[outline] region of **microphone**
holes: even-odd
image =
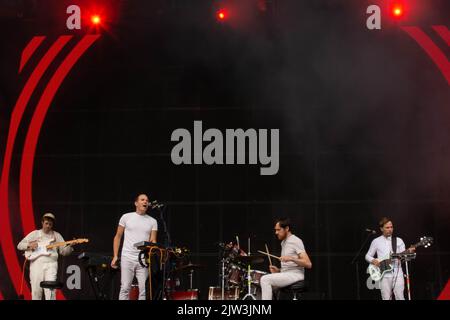
[[[366,228],[365,231],[372,234],[376,234],[378,233],[374,230]]]
[[[149,207],[152,209],[158,208],[158,209],[164,206],[164,204],[157,203],[159,202],[157,200],[153,200],[155,201],[151,201],[149,204]]]

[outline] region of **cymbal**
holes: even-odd
[[[249,256],[238,256],[233,259],[235,259],[244,264],[259,264],[264,262],[264,257],[260,255],[251,255]]]
[[[179,267],[174,270],[173,271],[173,272],[177,272],[188,271],[197,269],[205,267],[203,266],[205,265],[195,264],[190,263],[186,265],[184,265]]]

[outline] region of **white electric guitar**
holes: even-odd
[[[34,250],[27,250],[24,255],[27,260],[32,261],[36,260],[37,259],[42,256],[50,256],[51,254],[51,250],[58,247],[73,244],[77,244],[89,242],[89,240],[87,239],[76,239],[68,241],[62,242],[52,243],[53,240],[49,239],[51,240],[43,241],[38,241],[38,247]]]
[[[375,266],[374,264],[369,264],[368,268],[368,272],[372,280],[377,281],[381,280],[385,274],[385,273],[389,272],[393,270],[393,260],[398,259],[406,255],[408,255],[405,250],[405,253],[400,253],[396,254],[392,253],[389,257],[385,257],[385,259],[381,260],[379,266]],[[411,246],[410,248],[417,248],[422,246],[426,248],[430,246],[433,242],[433,237],[422,237],[419,242]],[[415,258],[415,253],[410,253],[409,255],[413,258]]]

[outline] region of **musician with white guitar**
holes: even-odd
[[[18,245],[17,248],[22,251],[26,251],[25,257],[31,257],[30,262],[30,280],[33,300],[41,300],[43,290],[45,295],[45,300],[55,300],[55,290],[43,289],[39,286],[42,281],[56,281],[58,265],[58,258],[59,254],[66,256],[71,254],[73,250],[71,244],[64,246],[57,246],[56,248],[48,249],[45,247],[54,242],[59,242],[64,243],[64,240],[60,233],[53,230],[55,220],[55,216],[51,213],[45,213],[42,218],[42,229],[33,231],[26,236]],[[37,255],[32,252],[45,251],[44,253]]]
[[[415,248],[413,247],[406,250],[404,241],[398,237],[392,238],[393,230],[393,224],[390,218],[384,217],[380,220],[379,225],[382,235],[373,240],[365,257],[367,262],[376,266],[379,267],[382,260],[390,259],[391,253],[401,253],[406,251],[410,252],[414,252]],[[392,300],[392,293],[394,293],[396,300],[405,300],[404,293],[404,276],[400,261],[395,258],[392,262],[392,270],[385,272],[382,276],[380,283],[381,296],[383,300]]]

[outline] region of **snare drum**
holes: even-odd
[[[231,285],[240,285],[242,281],[243,271],[240,267],[235,265],[231,264],[229,268],[228,275],[228,280]]]
[[[191,289],[193,290],[183,291],[175,291],[170,293],[171,299],[172,300],[198,300],[198,289]]]
[[[260,281],[261,277],[267,274],[267,272],[265,272],[257,270],[252,270],[250,274],[251,280],[252,283],[259,286],[260,285]]]
[[[208,301],[209,300],[222,300],[222,288],[220,287],[209,287]],[[233,288],[228,290],[224,290],[224,300],[238,300],[239,298],[239,288]]]

